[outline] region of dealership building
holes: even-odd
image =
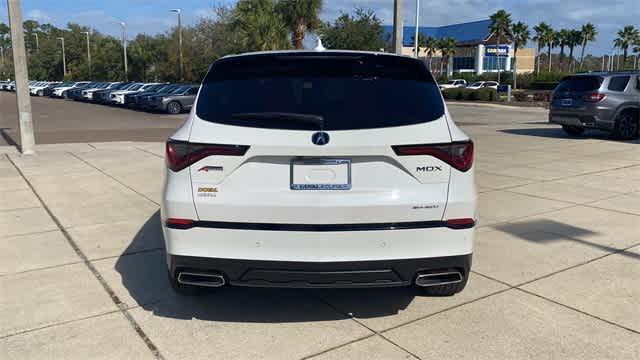
[[[442,70],[450,74],[456,72],[468,72],[479,74],[501,71],[512,71],[514,63],[512,44],[501,44],[497,47],[495,35],[489,31],[491,21],[487,19],[479,21],[435,27],[419,27],[419,32],[425,36],[438,39],[447,38],[453,38],[457,41],[455,55],[450,58],[447,64],[442,64]],[[528,73],[534,71],[536,53],[534,48],[520,48],[517,54],[517,73]],[[403,55],[414,56],[414,45],[413,38],[415,34],[415,27],[405,25],[403,36]],[[438,71],[440,67],[441,55],[438,50],[432,61],[433,71]],[[427,58],[426,49],[422,48],[418,55],[423,58]],[[387,26],[384,31],[390,36],[393,30],[391,26]]]

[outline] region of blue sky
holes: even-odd
[[[591,22],[597,25],[600,33],[597,41],[590,49],[595,55],[611,51],[611,44],[617,30],[628,23],[640,28],[640,0],[447,0],[421,0],[420,14],[421,18],[420,23],[424,26],[435,26],[484,19],[497,10],[503,8],[510,12],[516,21],[523,21],[531,26],[545,20],[555,28],[579,28],[582,23]],[[167,10],[177,7],[183,8],[184,19],[188,23],[194,22],[200,17],[213,15],[211,10],[213,5],[234,3],[234,0],[27,0],[22,0],[23,17],[62,26],[70,21],[92,26],[102,32],[115,35],[119,34],[118,18],[127,22],[129,34],[162,32],[176,24],[176,16]],[[373,9],[386,25],[391,23],[393,0],[324,0],[323,20],[333,20],[342,12],[348,12],[357,6]],[[415,0],[405,0],[405,25],[413,25],[415,21]],[[0,21],[7,22],[6,1],[0,0]]]

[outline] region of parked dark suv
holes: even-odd
[[[640,126],[640,72],[596,73],[580,74],[564,78],[553,92],[550,108],[549,119],[551,123],[560,124],[567,133],[574,136],[582,134],[586,128],[591,128],[611,131],[617,138],[627,140],[638,138]]]

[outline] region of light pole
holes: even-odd
[[[20,149],[23,155],[32,154],[35,152],[35,142],[32,117],[31,104],[28,87],[28,72],[24,39],[23,24],[20,2],[19,0],[7,0],[8,6],[9,20],[13,50],[14,67],[16,88],[16,97],[19,123],[20,137]]]
[[[87,55],[89,71],[89,76],[91,80],[92,77],[92,65],[90,47],[90,32],[88,31],[86,32],[81,32],[86,35]]]
[[[403,8],[402,6],[403,0],[394,0],[394,21],[393,25],[394,29],[393,34],[393,46],[395,54],[401,55],[403,46]]]
[[[127,42],[126,23],[122,21],[121,20],[120,24],[122,28],[122,43],[123,47],[124,65],[124,75],[125,81],[128,81],[128,70],[127,49]]]
[[[39,49],[39,40],[38,33],[35,33],[31,34],[35,37],[36,49],[37,52]]]
[[[419,12],[420,0],[416,0],[416,4],[415,13],[416,11],[415,18],[415,25],[414,46],[414,52],[417,59],[419,56],[419,41],[418,43],[419,35]]]
[[[169,11],[177,13],[178,18],[179,52],[179,69],[180,81],[184,81],[184,72],[183,51],[183,47],[182,24],[182,20],[181,9],[172,9]]]
[[[59,37],[56,39],[61,40],[62,51],[63,67],[63,75],[66,76],[67,74],[66,62],[65,45],[65,41],[63,37]]]

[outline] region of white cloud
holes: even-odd
[[[50,22],[51,20],[51,16],[47,13],[41,10],[37,9],[32,9],[25,14],[24,18],[26,19],[30,19],[35,20],[39,22]]]

